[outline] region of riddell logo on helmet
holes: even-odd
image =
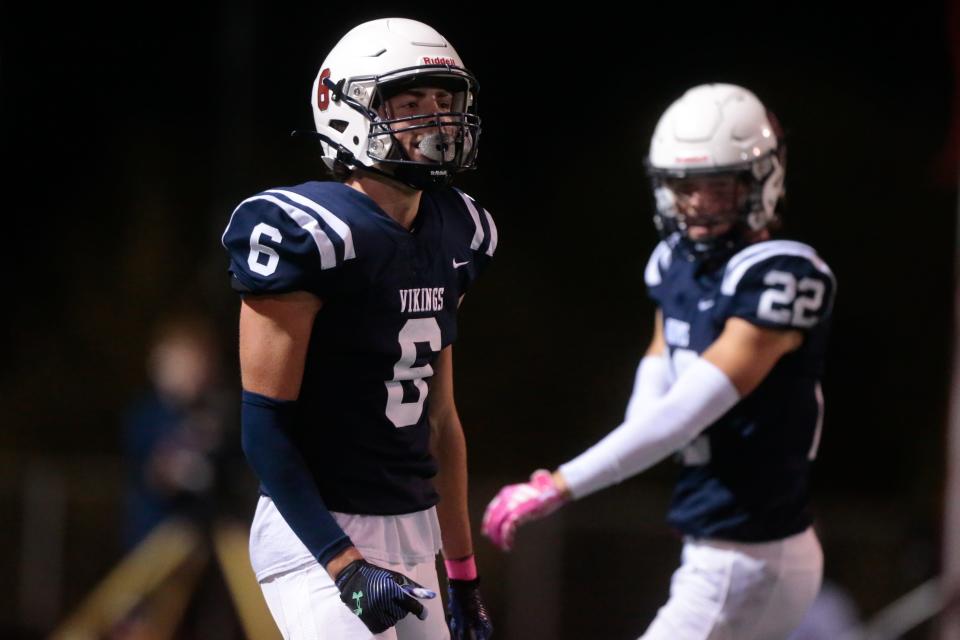
[[[453,58],[438,57],[434,57],[424,56],[422,59],[422,64],[429,65],[443,65],[456,66],[456,62]]]
[[[687,164],[707,162],[711,159],[708,155],[702,155],[698,156],[675,157],[675,161],[682,164]]]

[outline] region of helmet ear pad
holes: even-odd
[[[770,157],[772,168],[768,175],[763,180],[761,190],[761,206],[753,209],[748,215],[748,222],[751,230],[759,230],[769,225],[777,216],[777,207],[784,195],[785,170],[779,159],[780,154],[775,154]]]

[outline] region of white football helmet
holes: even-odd
[[[332,170],[338,162],[350,170],[360,166],[400,181],[416,189],[448,184],[454,173],[475,167],[481,122],[476,112],[479,86],[473,75],[465,69],[458,54],[444,37],[428,25],[408,19],[389,18],[371,21],[355,27],[340,40],[324,61],[314,82],[311,100],[316,130],[321,140],[324,161]],[[386,99],[402,90],[423,86],[444,88],[453,95],[450,112],[387,119],[380,107]],[[427,161],[412,161],[393,134],[419,129],[430,130],[419,142],[419,152]]]
[[[662,236],[676,238],[685,243],[693,256],[700,257],[737,248],[744,242],[746,233],[763,229],[777,221],[777,207],[785,192],[784,184],[786,155],[779,123],[754,94],[745,88],[729,84],[706,84],[692,88],[670,106],[661,117],[652,136],[647,166],[656,201],[655,223]],[[728,176],[746,187],[746,198],[730,213],[718,212],[716,218],[732,223],[732,229],[718,237],[692,241],[687,237],[684,216],[677,208],[677,186],[686,178],[705,176]]]

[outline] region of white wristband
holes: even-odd
[[[658,399],[633,407],[625,422],[584,453],[559,468],[573,497],[578,499],[606,487],[620,482],[650,467],[683,447],[735,405],[741,397],[728,377],[713,364],[699,357],[687,366],[666,394]]]

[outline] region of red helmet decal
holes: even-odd
[[[330,77],[331,73],[329,68],[322,70],[319,79],[317,93],[317,106],[320,111],[326,111],[329,105],[329,88],[324,84],[323,80]]]

